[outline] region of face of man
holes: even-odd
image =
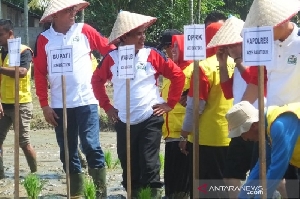
[[[5,29],[1,26],[0,27],[0,46],[7,46],[7,39],[13,38],[13,31],[11,30],[9,31]]]
[[[138,28],[137,28],[131,31],[123,37],[123,41],[124,45],[135,45],[135,50],[137,51],[143,48],[144,47],[144,43],[146,38],[145,33],[145,27],[143,26]]]
[[[293,29],[293,25],[291,24],[289,20],[279,25],[274,27],[273,29],[274,41],[278,40],[282,40],[282,41],[286,39],[290,34]]]
[[[172,57],[171,55],[172,60],[176,63],[178,63],[179,57],[179,53],[178,42],[176,41],[175,40],[174,45],[172,49]]]
[[[249,141],[258,141],[259,139],[258,122],[256,122],[252,124],[249,130],[249,131],[246,132],[241,135],[241,137],[244,139],[242,140]]]
[[[62,24],[66,26],[72,26],[75,22],[75,17],[78,11],[76,7],[77,6],[73,6],[73,7],[68,8],[60,11],[55,14],[53,19],[55,24]]]
[[[170,45],[168,45],[164,47],[164,49],[167,55],[171,60],[173,56],[172,53],[172,46]]]

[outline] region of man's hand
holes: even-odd
[[[46,107],[42,107],[43,113],[46,121],[50,124],[55,127],[58,126],[57,121],[56,123],[56,119],[60,119],[59,118],[52,108],[48,106],[44,106]]]
[[[181,152],[186,155],[188,154],[187,147],[186,148],[187,141],[180,141],[179,143],[179,147]]]
[[[115,123],[120,120],[118,116],[118,110],[113,107],[110,109],[109,109],[106,113],[110,121],[113,121],[111,122]]]
[[[227,66],[228,52],[227,48],[223,47],[220,47],[217,52],[216,54],[217,58],[217,59],[219,62],[220,67],[223,66]]]
[[[0,104],[0,120],[3,116],[4,118],[4,112],[1,102]]]
[[[187,95],[182,95],[179,101],[180,104],[184,107],[186,107],[187,103],[186,104],[187,100]]]
[[[228,47],[228,52],[230,57],[231,57],[236,61],[234,62],[238,61],[242,61],[242,44],[235,44],[237,45],[232,45]]]
[[[153,114],[157,116],[159,116],[163,115],[163,114],[171,111],[172,110],[167,103],[162,103],[164,104],[157,104],[152,107],[153,109]]]

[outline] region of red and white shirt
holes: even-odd
[[[135,59],[134,61],[135,65],[134,69],[135,73],[135,77],[130,80],[130,124],[137,124],[149,118],[153,113],[152,105],[164,103],[163,99],[160,95],[157,83],[159,75],[162,75],[171,80],[171,84],[168,97],[167,104],[173,109],[180,98],[184,84],[185,77],[181,69],[171,60],[166,58],[157,51],[150,48],[143,48],[135,55]],[[118,76],[118,49],[110,52],[107,56],[103,58],[102,62],[95,71],[92,78],[92,83],[95,95],[98,100],[101,107],[107,112],[112,106],[106,93],[104,84],[105,84],[107,80],[111,80],[114,89],[113,98],[114,107],[118,110],[118,115],[121,121],[125,123],[126,121],[126,79],[120,79]]]
[[[36,89],[36,93],[39,98],[41,107],[48,106],[48,81],[50,85],[51,103],[52,108],[63,108],[62,97],[62,90],[61,75],[56,75],[51,73],[50,70],[52,58],[50,55],[51,50],[58,47],[70,45],[72,46],[73,61],[73,74],[66,74],[66,104],[67,108],[71,108],[81,106],[92,104],[97,104],[97,101],[92,90],[91,79],[93,71],[92,68],[91,56],[90,54],[92,50],[98,50],[103,55],[107,54],[110,50],[115,49],[115,45],[108,45],[108,40],[99,34],[95,29],[88,25],[83,23],[75,23],[66,34],[58,33],[51,27],[47,30],[41,33],[37,39],[35,56],[34,59],[34,73]]]

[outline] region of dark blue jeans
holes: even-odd
[[[98,110],[97,105],[88,105],[72,108],[67,108],[67,132],[68,140],[69,156],[70,174],[81,173],[81,166],[80,161],[78,155],[78,136],[79,136],[83,151],[86,156],[87,161],[90,168],[101,168],[105,166],[104,154],[101,148],[99,138],[99,131],[100,133]],[[53,110],[58,115],[59,119],[57,119],[58,125],[55,129],[56,134],[57,142],[60,148],[60,159],[63,164],[64,171],[65,169],[65,152],[64,147],[63,124],[63,108],[57,108]]]

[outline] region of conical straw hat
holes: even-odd
[[[228,19],[225,22],[214,36],[210,42],[207,46],[207,48],[211,48],[221,46],[235,44],[240,43],[244,40],[243,39],[240,34],[243,28],[244,22],[244,21],[233,16]]]
[[[132,30],[137,28],[143,25],[145,25],[145,29],[146,28],[153,24],[156,20],[156,18],[150,16],[140,15],[142,14],[133,13],[126,11],[121,11],[118,15],[113,27],[112,31],[109,37],[109,42],[110,44],[114,44],[118,42],[120,37],[124,35]]]
[[[56,13],[67,8],[69,8],[74,6],[78,7],[75,9],[78,11],[82,10],[88,6],[89,4],[88,2],[81,0],[50,0],[49,3],[46,8],[40,21],[40,23],[50,22],[52,20],[52,16]]]
[[[300,9],[300,4],[299,0],[254,0],[252,4],[249,12],[245,21],[244,28],[254,27],[267,26],[276,26],[281,24],[293,17],[293,16],[297,14]]]

